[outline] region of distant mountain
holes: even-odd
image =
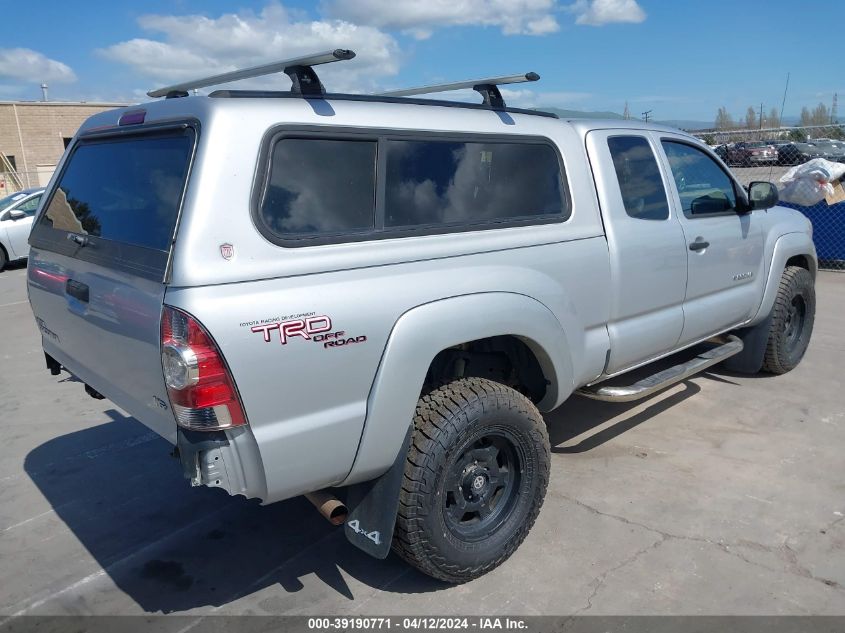
[[[608,111],[583,111],[566,109],[551,107],[537,109],[548,112],[552,112],[562,119],[578,119],[582,118],[601,119],[624,120],[624,117],[620,114]],[[655,120],[654,123],[691,131],[704,130],[713,130],[714,121],[709,121],[678,119],[671,120]],[[782,120],[783,125],[788,126],[796,125],[800,123],[800,117],[796,116],[785,115]]]
[[[550,107],[548,108],[540,108],[541,110],[554,113],[562,119],[580,119],[582,118],[599,119],[624,120],[624,116],[615,112],[607,111],[582,111]],[[708,124],[703,122],[697,121],[678,120],[676,121],[654,121],[657,123],[685,129],[699,129],[706,128]]]
[[[693,120],[662,120],[655,122],[660,124],[685,130],[696,130],[709,129],[713,126],[712,122],[708,122]]]
[[[603,119],[625,119],[622,115],[613,112],[605,111],[582,111],[565,109],[550,107],[545,108],[536,108],[543,111],[554,113],[561,119],[580,118]]]

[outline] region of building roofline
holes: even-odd
[[[108,107],[125,107],[133,104],[132,103],[122,102],[109,102],[87,101],[46,101],[4,100],[0,100],[0,105],[51,106],[85,106]]]

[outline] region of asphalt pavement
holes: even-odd
[[[191,489],[170,453],[170,446],[106,400],[93,400],[69,375],[51,376],[45,367],[38,334],[26,299],[24,266],[0,272],[0,402],[3,436],[0,452],[0,617],[16,614],[189,614],[192,627],[211,614],[701,614],[845,614],[845,395],[843,389],[845,274],[819,273],[816,329],[805,361],[794,371],[781,377],[735,375],[717,368],[640,403],[613,404],[573,398],[547,417],[553,445],[552,476],[543,511],[525,543],[508,562],[490,574],[462,586],[447,586],[411,569],[393,555],[380,562],[355,549],[301,497],[266,507],[216,489]]]

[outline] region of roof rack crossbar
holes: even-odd
[[[161,97],[169,98],[187,96],[189,91],[215,85],[282,72],[288,75],[292,81],[291,93],[306,95],[325,94],[323,86],[312,66],[355,58],[354,51],[346,49],[336,49],[330,51],[274,62],[267,64],[196,79],[149,91],[147,95],[154,98]]]
[[[402,97],[466,89],[470,88],[482,95],[484,105],[497,109],[504,109],[506,105],[498,86],[516,83],[539,81],[540,77],[535,71],[523,74],[457,82],[390,91],[378,93],[378,96]]]

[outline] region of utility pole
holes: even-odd
[[[643,120],[647,123],[649,122],[650,116],[650,115],[653,110],[650,110],[642,112]]]
[[[630,113],[628,103],[626,100],[623,113],[623,118],[626,120],[630,120]]]
[[[762,102],[760,105],[759,125],[759,129],[762,130],[763,126],[763,109],[764,105]]]
[[[831,124],[838,124],[838,94],[834,92],[831,110]]]

